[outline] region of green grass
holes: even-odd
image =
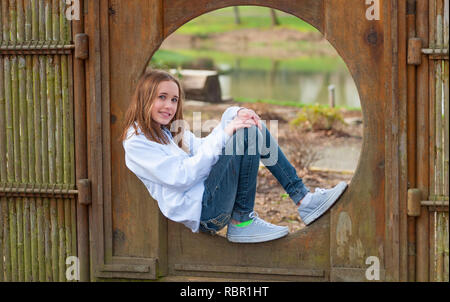
[[[189,62],[199,58],[207,58],[211,59],[217,64],[227,64],[234,68],[239,59],[239,69],[261,70],[268,71],[273,70],[274,61],[270,58],[262,57],[250,57],[238,56],[227,53],[208,50],[200,50],[180,49],[175,52],[167,50],[158,50],[154,55],[150,63],[152,66],[160,68],[175,68]],[[305,56],[297,58],[279,61],[278,68],[286,70],[292,70],[315,73],[316,72],[324,72],[335,71],[345,67],[344,63],[340,57],[309,57]]]
[[[266,7],[250,6],[239,6],[241,24],[235,24],[235,19],[232,7],[223,8],[200,16],[187,23],[177,30],[177,34],[204,36],[212,34],[222,33],[235,30],[247,28],[267,28],[272,27],[272,23],[270,15],[270,9]],[[294,16],[277,10],[278,19],[280,23],[279,27],[282,27],[294,29],[304,32],[310,32],[317,31],[314,27],[302,20]]]

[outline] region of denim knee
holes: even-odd
[[[234,133],[231,141],[237,146],[237,155],[244,155],[246,150],[248,150],[247,155],[259,155],[263,139],[262,134],[258,127],[254,125],[250,126],[252,127],[246,128],[240,128]]]

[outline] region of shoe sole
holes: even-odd
[[[263,235],[255,236],[227,236],[228,241],[236,243],[257,243],[269,241],[277,239],[286,236],[289,232],[288,228],[277,232]]]
[[[314,221],[324,214],[339,198],[348,186],[345,182],[342,182],[337,185],[338,188],[330,198],[320,205],[315,211],[311,212],[308,216],[304,218],[303,222],[307,225],[311,224]]]

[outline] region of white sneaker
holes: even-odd
[[[298,208],[299,214],[302,220],[306,225],[310,224],[326,212],[337,200],[340,197],[347,187],[346,183],[342,181],[332,189],[316,189],[314,193],[308,193],[303,200]]]
[[[286,236],[289,232],[288,227],[274,225],[265,221],[258,217],[257,212],[252,212],[249,217],[254,219],[250,224],[244,227],[239,227],[234,225],[230,222],[228,225],[227,234],[227,238],[230,242],[245,243],[255,243],[268,241],[280,238]]]

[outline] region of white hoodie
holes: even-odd
[[[127,167],[144,183],[150,194],[158,203],[160,209],[164,216],[173,221],[182,223],[194,232],[198,233],[202,206],[202,199],[204,191],[204,182],[207,178],[213,165],[217,162],[223,148],[230,137],[224,130],[227,124],[234,118],[241,107],[234,106],[226,109],[222,116],[221,121],[206,138],[198,138],[191,131],[185,130],[183,138],[184,143],[189,146],[191,156],[182,150],[173,140],[169,130],[163,128],[171,143],[166,145],[148,140],[139,128],[136,136],[133,126],[128,129],[127,138],[123,143],[125,151],[125,162]]]

